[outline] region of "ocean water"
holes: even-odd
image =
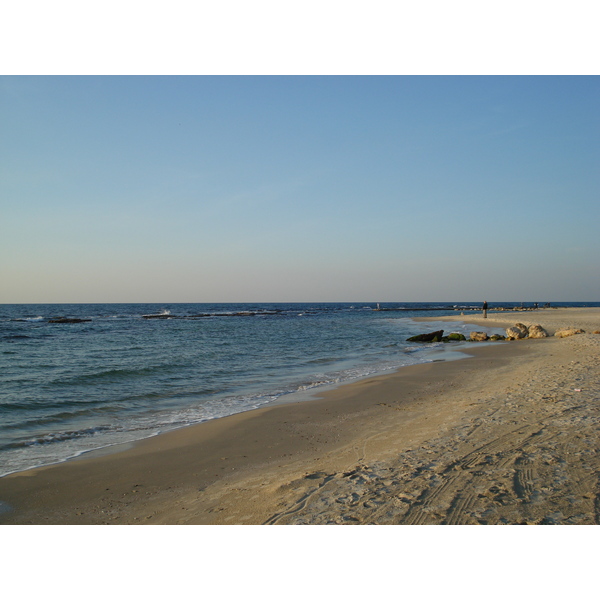
[[[451,344],[415,344],[404,341],[418,332],[440,330],[469,332],[473,326],[443,323],[415,323],[413,317],[457,314],[456,309],[474,307],[474,303],[382,304],[379,311],[375,303],[335,304],[120,304],[0,305],[0,476],[38,466],[56,463],[95,449],[146,438],[168,430],[260,407],[290,397],[295,393],[335,384],[417,363],[443,359]],[[62,318],[77,319],[82,322],[51,322]]]

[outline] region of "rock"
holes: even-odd
[[[517,323],[513,326],[521,330],[524,334],[523,338],[524,337],[527,337],[528,333],[528,328],[525,324],[521,323]]]
[[[531,325],[528,329],[528,337],[531,338],[536,339],[548,337],[547,331],[540,325]]]
[[[408,338],[406,341],[413,342],[438,342],[442,340],[443,334],[443,330],[439,330],[431,333],[422,334]]]
[[[494,334],[488,338],[493,341],[501,341],[506,340],[506,337],[502,335],[496,334]]]
[[[470,340],[473,341],[484,341],[488,339],[488,337],[487,333],[483,332],[471,332],[470,335]]]
[[[506,335],[506,339],[511,340],[522,339],[526,337],[526,333],[521,329],[515,326],[506,329],[505,333]]]
[[[554,335],[557,337],[562,338],[567,337],[578,334],[582,334],[586,332],[584,330],[572,327],[567,327],[569,328],[562,328],[556,331]]]
[[[54,318],[56,319],[51,319],[47,322],[52,323],[78,323],[91,322],[91,319],[66,318]]]
[[[464,341],[467,339],[466,338],[463,334],[459,333],[452,333],[448,334],[447,339],[450,341]]]

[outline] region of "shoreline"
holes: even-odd
[[[600,336],[586,334],[563,339],[523,340],[465,348],[468,360],[423,363],[346,384],[324,392],[316,391],[314,400],[278,404],[167,432],[138,442],[128,449],[15,473],[0,478],[0,506],[13,508],[0,513],[0,523],[70,524],[121,523],[257,524],[264,523],[425,523],[579,522],[598,523],[597,476],[600,470],[589,450],[597,447],[598,414],[591,402],[581,402],[597,391]],[[464,315],[424,320],[472,322],[491,327],[506,327],[529,318],[553,328],[562,319],[576,326],[579,322],[600,323],[600,309],[571,309],[500,315],[488,313],[488,319]],[[575,447],[583,459],[571,460],[574,475],[562,474],[567,483],[550,482]],[[535,380],[538,390],[523,382]],[[559,407],[567,416],[557,417]]]
[[[253,411],[262,408],[304,401],[311,401],[323,394],[338,387],[352,384],[362,380],[392,373],[401,368],[412,365],[443,360],[455,360],[469,357],[464,351],[469,349],[465,343],[444,347],[430,348],[422,345],[419,362],[405,364],[394,367],[386,367],[361,375],[355,375],[335,382],[315,384],[305,389],[280,393],[274,400],[266,401],[258,406],[242,409],[237,412],[216,416],[202,421],[166,427],[159,431],[155,431],[141,437],[127,439],[77,451],[70,455],[61,457],[54,460],[19,468],[0,474],[0,479],[26,471],[59,465],[70,461],[105,455],[123,451],[144,440],[175,431],[204,423],[212,420],[224,418],[240,413]]]

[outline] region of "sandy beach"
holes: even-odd
[[[600,308],[489,313],[486,320],[476,313],[445,318],[450,333],[453,321],[504,328],[518,323],[542,325],[552,337],[468,345],[469,359],[404,367],[396,373],[364,379],[327,392],[314,400],[272,406],[173,431],[112,452],[100,452],[60,464],[13,474],[0,479],[0,523],[11,524],[589,524],[600,523],[599,455],[600,334]],[[587,333],[561,338],[552,336],[559,327],[579,327]]]

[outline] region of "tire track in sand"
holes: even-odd
[[[533,437],[543,436],[538,427],[530,425],[525,425],[502,435],[470,451],[458,459],[451,462],[440,474],[444,478],[444,482],[439,486],[426,488],[408,510],[402,522],[406,524],[424,524],[428,522],[440,522],[446,524],[477,523],[476,519],[466,513],[474,507],[478,497],[476,492],[465,494],[462,489],[474,487],[472,480],[477,475],[470,470],[488,456],[502,454],[502,464],[507,464],[514,461],[514,454],[520,449]],[[443,505],[447,506],[444,512]],[[433,515],[437,508],[438,513]]]

